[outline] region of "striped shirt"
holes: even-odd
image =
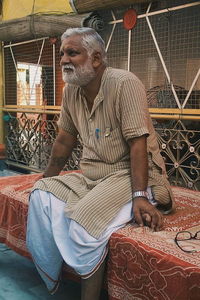
[[[58,126],[76,137],[79,134],[83,149],[80,165],[82,173],[76,174],[75,173],[43,179],[37,182],[33,189],[40,189],[52,192],[57,197],[66,202],[66,215],[79,223],[93,236],[98,237],[122,206],[130,200],[132,194],[130,172],[130,151],[127,140],[144,135],[147,135],[147,142],[149,165],[149,171],[148,186],[152,186],[152,191],[157,201],[162,204],[166,204],[171,201],[172,197],[169,183],[166,177],[166,172],[164,162],[160,154],[155,131],[152,124],[148,109],[145,91],[143,85],[133,73],[122,70],[110,68],[106,68],[102,77],[101,84],[98,95],[96,97],[91,111],[89,111],[86,100],[80,87],[73,85],[67,85],[64,90],[62,107]]]

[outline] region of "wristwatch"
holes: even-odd
[[[132,199],[139,197],[143,197],[148,199],[148,192],[146,191],[135,191],[134,193],[133,191]]]

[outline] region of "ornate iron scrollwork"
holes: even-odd
[[[6,123],[7,132],[6,136],[7,146],[7,156],[8,160],[13,161],[19,165],[23,165],[36,170],[44,170],[48,162],[52,146],[58,130],[57,125],[58,114],[51,121],[42,114],[38,114],[31,117],[24,113],[22,113],[17,116],[10,115]],[[200,131],[186,128],[182,121],[177,122],[173,121],[168,124],[170,128],[160,124],[155,125],[158,135],[158,140],[162,155],[165,161],[167,171],[171,184],[183,186],[198,190],[200,187]],[[79,141],[70,158],[66,164],[64,170],[75,170],[79,169],[79,163],[82,151],[82,147]]]
[[[188,188],[199,190],[200,188],[200,131],[187,128],[182,121],[179,121],[174,124],[173,128],[161,128],[157,127],[158,140],[163,158],[164,158],[167,171],[171,184],[176,185],[184,186]]]
[[[17,117],[12,114],[8,114],[4,119],[6,120],[6,143],[7,159],[11,162],[15,162],[19,167],[23,165],[34,170],[42,171],[46,168],[50,155],[52,146],[56,137],[58,130],[57,123],[58,115],[55,115],[53,119],[49,120],[46,115],[38,113],[31,116],[25,113],[18,113]],[[81,154],[82,148],[79,142],[75,148],[64,169],[67,170],[74,170],[79,169],[79,162]]]

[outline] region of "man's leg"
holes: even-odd
[[[53,194],[46,192],[37,190],[38,198],[35,196],[31,204],[31,208],[29,216],[29,229],[27,233],[28,237],[28,244],[35,261],[36,265],[42,266],[43,271],[47,274],[46,278],[39,272],[46,284],[49,290],[51,290],[51,288],[46,280],[52,272],[55,274],[55,267],[60,271],[61,265],[63,260],[70,266],[83,278],[88,277],[105,258],[107,253],[107,243],[111,234],[132,219],[132,202],[126,204],[112,221],[109,226],[98,239],[93,237],[78,223],[66,217],[64,210],[66,203],[56,198]],[[105,261],[94,274],[87,278],[82,280],[83,287],[82,292],[82,300],[97,300],[100,294],[102,285]],[[57,276],[51,276],[54,280],[58,280],[59,272],[58,272]],[[60,259],[60,263],[55,262],[55,260],[58,255]]]
[[[27,234],[26,239],[27,247],[32,256],[33,260],[40,275],[44,281],[50,293],[54,293],[58,286],[59,281],[59,277],[63,262],[63,259],[55,242],[51,226],[51,215],[50,210],[51,206],[49,194],[43,191],[37,190],[31,193],[29,207],[28,219],[27,224]]]
[[[96,300],[100,299],[100,295],[103,282],[104,273],[106,261],[105,259],[104,261],[99,268],[92,276],[87,279],[82,279],[81,282],[82,287],[81,292],[81,300]]]

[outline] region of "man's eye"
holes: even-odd
[[[73,57],[74,56],[78,55],[79,53],[79,52],[72,50],[68,52],[68,55]]]
[[[63,57],[66,52],[66,55],[71,57],[75,57],[75,56],[80,54],[80,52],[73,50],[69,50],[65,51],[60,51],[60,57]]]

